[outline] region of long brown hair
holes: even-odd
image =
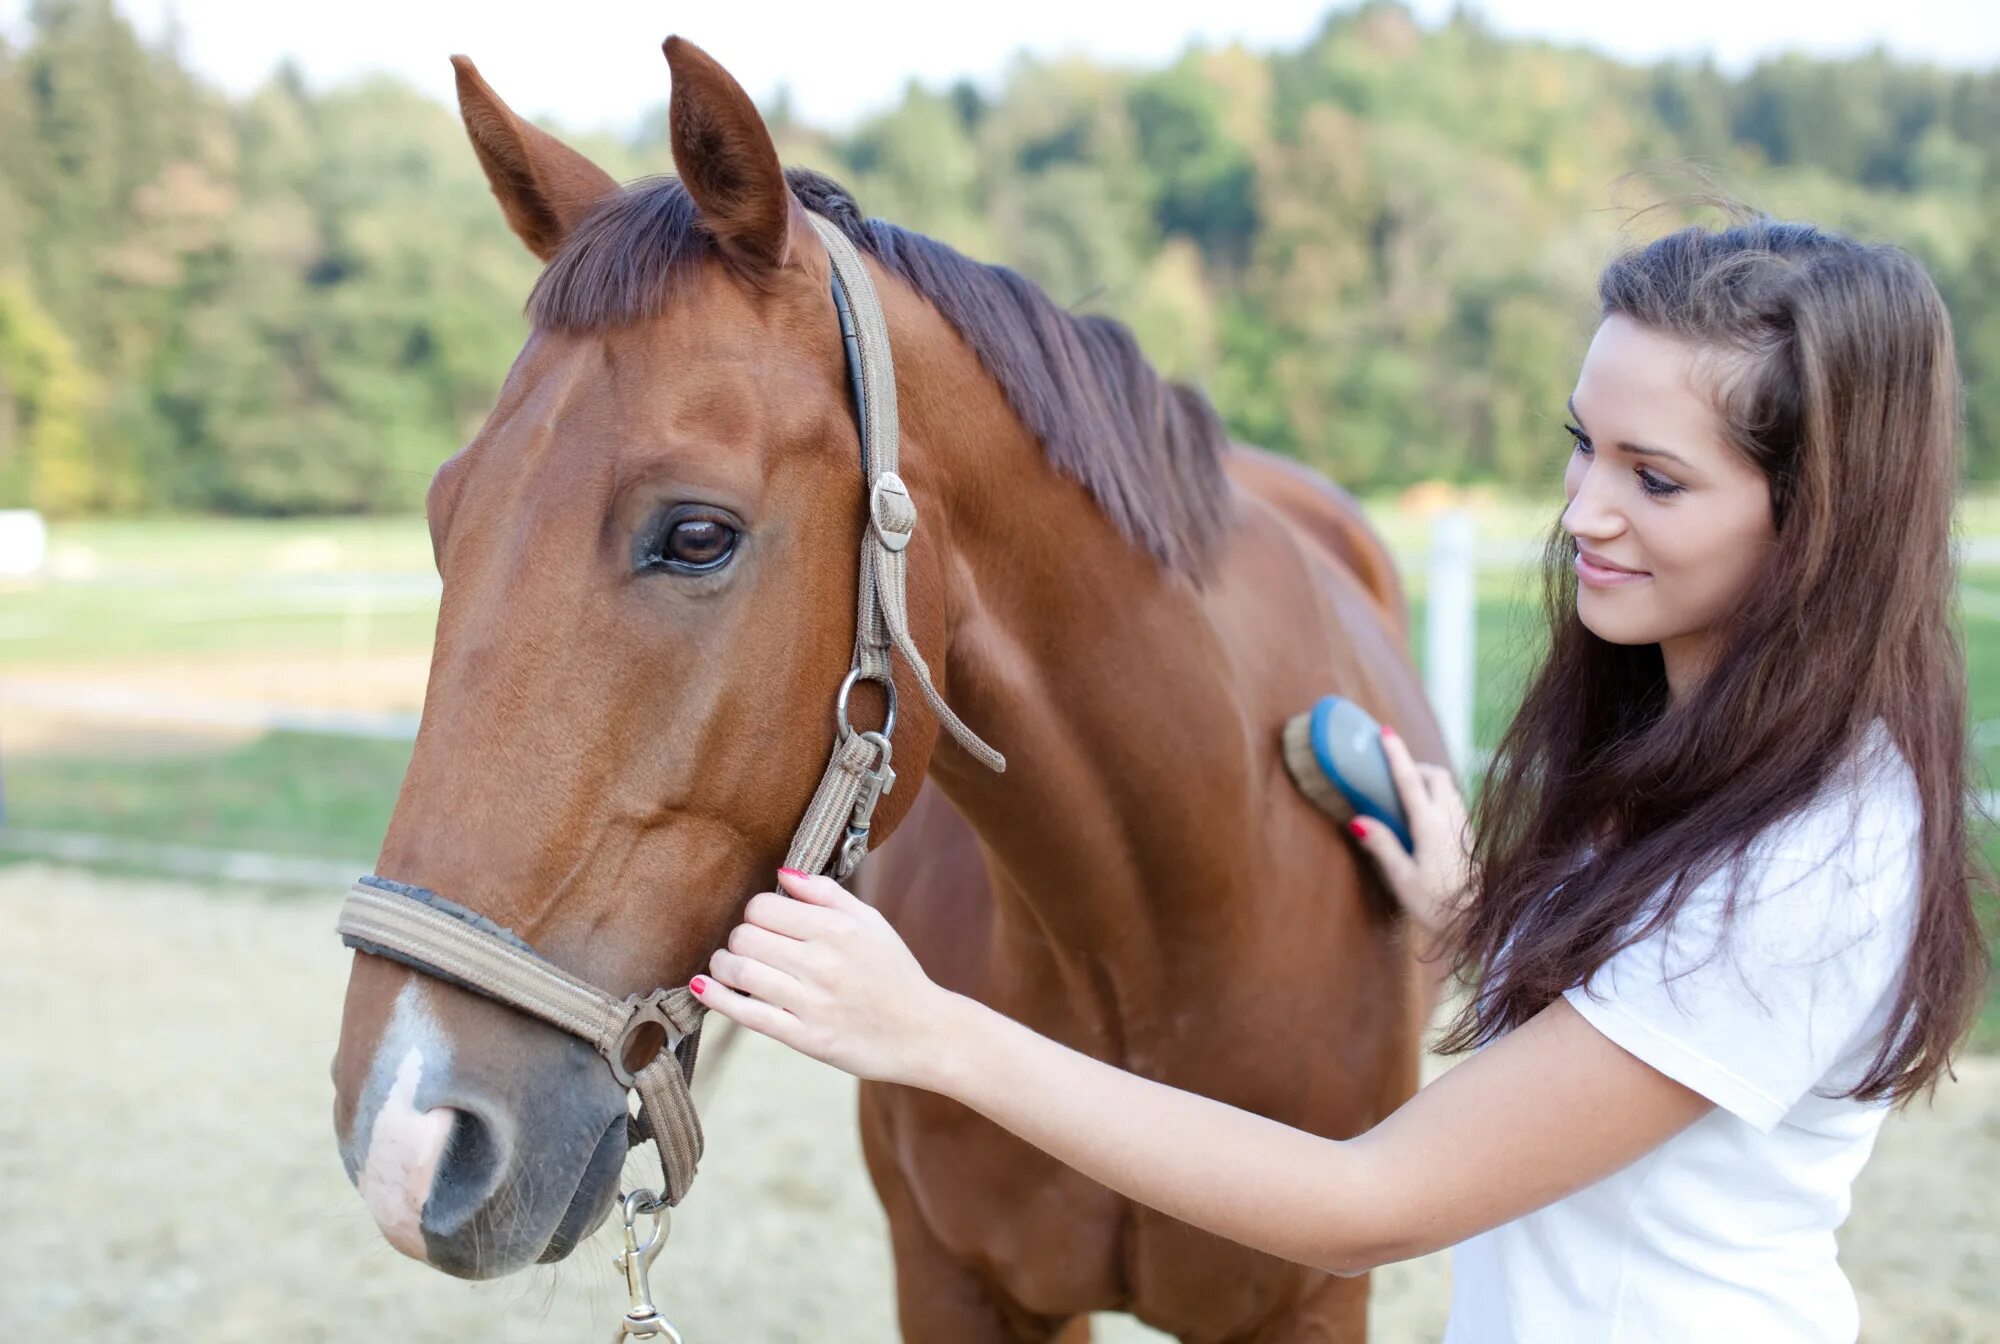
[[[1456,926],[1457,972],[1476,988],[1439,1043],[1447,1052],[1469,1049],[1520,1025],[1628,945],[1670,921],[1696,886],[1727,865],[1740,886],[1747,851],[1760,832],[1810,802],[1879,716],[1913,771],[1923,809],[1913,943],[1888,1030],[1864,1077],[1843,1096],[1900,1101],[1934,1087],[1983,1002],[1989,957],[1972,896],[1994,876],[1968,842],[1967,812],[1980,804],[1968,784],[1967,675],[1955,610],[1954,502],[1959,474],[1961,391],[1948,315],[1925,269],[1905,251],[1742,210],[1729,228],[1688,227],[1616,256],[1599,280],[1603,316],[1619,314],[1713,355],[1715,407],[1731,444],[1766,475],[1779,539],[1771,568],[1717,633],[1719,654],[1696,686],[1670,704],[1660,646],[1610,644],[1578,620],[1574,540],[1558,522],[1543,547],[1549,654],[1498,746],[1472,818],[1477,885]]]

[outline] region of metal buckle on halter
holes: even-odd
[[[908,488],[895,471],[884,471],[876,478],[870,494],[870,516],[883,548],[893,552],[905,549],[912,538],[917,519],[916,509]]]
[[[852,874],[866,855],[873,813],[880,798],[892,791],[896,775],[890,764],[892,744],[881,732],[869,731],[859,734],[860,738],[877,746],[880,753],[876,764],[862,778],[861,788],[839,849],[833,874],[837,880],[844,880]]]
[[[848,712],[849,697],[854,684],[864,677],[860,667],[853,667],[842,681],[836,699],[836,728],[843,741],[855,736],[879,749],[875,764],[861,776],[861,789],[855,801],[844,836],[833,856],[832,875],[839,881],[850,877],[866,854],[873,813],[880,798],[892,790],[896,775],[891,765],[892,739],[896,724],[897,694],[893,676],[878,679],[886,697],[885,721],[881,730],[858,731],[852,724]]]

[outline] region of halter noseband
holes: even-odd
[[[791,841],[786,866],[846,880],[866,855],[875,806],[896,780],[890,763],[897,710],[891,651],[901,653],[939,722],[970,755],[997,772],[1005,759],[975,735],[943,701],[908,629],[905,553],[918,519],[912,496],[897,472],[899,435],[895,380],[885,317],[873,284],[853,243],[829,219],[807,212],[832,261],[832,290],[859,427],[869,518],[860,553],[856,635],[852,665],[835,696],[836,739],[824,774]],[[662,1166],[664,1204],[677,1205],[693,1180],[704,1143],[690,1088],[705,1010],[684,986],[619,999],[552,964],[515,934],[434,893],[372,874],[354,883],[336,926],[345,944],[490,998],[587,1040],[604,1056],[618,1082],[640,1094],[640,1121],[633,1140],[654,1139]],[[848,694],[859,679],[883,686],[888,710],[882,730],[857,731],[847,717]],[[630,1051],[647,1025],[660,1026],[668,1042],[651,1061],[634,1070]]]

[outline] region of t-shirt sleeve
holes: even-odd
[[[1767,1134],[1825,1077],[1868,1029],[1894,988],[1907,947],[1902,912],[1877,883],[1857,883],[1837,859],[1780,854],[1750,860],[1734,913],[1725,920],[1722,907],[1731,876],[1727,866],[1694,889],[1672,921],[1618,952],[1585,983],[1564,995],[1576,1011],[1615,1044]]]

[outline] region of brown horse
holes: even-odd
[[[685,982],[773,874],[828,755],[831,701],[854,641],[854,567],[867,512],[827,256],[802,210],[832,219],[866,257],[888,315],[903,419],[902,471],[924,520],[908,556],[912,630],[947,699],[1011,764],[995,775],[952,741],[903,680],[893,789],[875,819],[896,840],[864,869],[863,892],[887,910],[935,978],[1099,1059],[1331,1136],[1364,1131],[1411,1093],[1429,987],[1385,898],[1334,825],[1294,792],[1280,759],[1280,725],[1321,693],[1339,691],[1400,726],[1428,760],[1443,754],[1408,656],[1404,602],[1387,556],[1348,496],[1295,464],[1230,443],[1204,399],[1155,375],[1117,322],[1064,312],[1022,277],[860,213],[827,178],[783,170],[754,104],[697,48],[669,38],[675,178],[619,186],[576,152],[514,116],[463,59],[457,61],[463,119],[510,225],[547,265],[529,304],[532,330],[482,431],[436,474],[426,505],[443,592],[423,721],[376,871],[467,905],[614,994]],[[1187,1341],[1361,1340],[1367,1280],[1332,1278],[1231,1245],[1119,1198],[937,1096],[870,1084],[860,1098],[867,1161],[892,1225],[902,1334],[927,1344],[1083,1339],[1090,1311],[1125,1311]],[[392,1242],[452,1274],[483,1278],[567,1254],[609,1208],[626,1142],[624,1096],[588,1044],[450,985],[357,953],[334,1067],[336,1125],[347,1166]]]

